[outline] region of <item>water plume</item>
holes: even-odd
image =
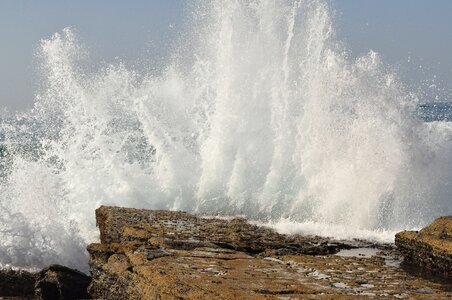
[[[293,0],[219,1],[214,0],[194,4],[189,33],[181,34],[180,45],[165,66],[157,72],[137,71],[123,63],[110,64],[94,71],[89,66],[89,55],[70,27],[41,42],[38,55],[42,64],[42,90],[38,93],[33,110],[3,121],[1,126],[9,158],[2,160],[0,234],[0,264],[8,266],[34,268],[57,262],[86,270],[86,244],[97,239],[93,210],[101,204],[158,209],[183,210],[208,214],[231,215],[241,214],[287,231],[287,224],[305,224],[308,232],[326,235],[343,237],[343,232],[355,232],[355,237],[385,239],[389,236],[381,233],[425,225],[438,215],[452,213],[450,202],[452,158],[452,126],[446,122],[423,123],[415,116],[416,96],[405,89],[393,72],[383,64],[378,54],[372,51],[356,60],[349,59],[346,48],[335,38],[330,6],[323,0]]]

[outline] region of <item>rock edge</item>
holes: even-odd
[[[407,262],[431,272],[440,274],[446,277],[452,278],[452,216],[445,216],[437,219],[428,226],[419,231],[404,231],[395,235],[395,243],[401,252]]]

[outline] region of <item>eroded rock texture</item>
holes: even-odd
[[[452,216],[438,218],[430,225],[418,232],[416,231],[404,231],[396,235],[395,243],[405,258],[407,262],[433,272],[442,274],[447,277],[452,281]]]
[[[389,298],[449,299],[448,284],[437,283],[412,276],[399,267],[394,261],[395,248],[380,245],[381,250],[371,249],[375,255],[359,255],[348,257],[333,255],[341,248],[353,248],[357,244],[338,243],[315,237],[287,236],[278,234],[270,229],[252,225],[241,219],[224,220],[203,218],[180,212],[156,211],[110,207],[102,207],[95,211],[102,242],[89,245],[90,267],[93,278],[89,291],[93,298],[108,299],[309,299]]]

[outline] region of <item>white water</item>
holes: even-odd
[[[17,150],[8,168],[9,175],[1,181],[0,260],[1,265],[31,268],[57,262],[86,270],[86,244],[97,240],[93,209],[103,204],[133,207],[158,208],[227,215],[243,214],[259,221],[276,223],[280,231],[314,233],[337,237],[364,237],[391,241],[393,231],[425,225],[438,215],[451,214],[452,126],[448,123],[423,123],[413,117],[416,99],[381,62],[378,53],[372,52],[356,60],[348,59],[346,50],[335,39],[330,10],[323,0],[303,0],[213,1],[198,5],[191,23],[190,33],[181,35],[180,45],[165,68],[156,73],[139,72],[120,63],[93,71],[85,50],[69,28],[41,43],[39,55],[42,61],[43,87],[32,110],[2,124],[10,149],[29,143],[39,147],[39,151]]]

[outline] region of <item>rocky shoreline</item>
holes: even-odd
[[[364,241],[338,241],[312,236],[290,236],[279,234],[271,229],[250,224],[246,220],[238,218],[229,220],[202,217],[182,212],[158,211],[103,206],[96,210],[96,218],[100,233],[100,242],[88,246],[91,278],[79,272],[60,266],[52,266],[36,274],[19,271],[2,271],[0,281],[0,295],[25,299],[232,299],[318,299],[381,298],[448,299],[452,298],[452,282],[449,271],[449,248],[452,218],[432,224],[433,228],[422,230],[420,236],[431,242],[435,238],[434,243],[448,250],[442,253],[436,245],[435,252],[423,251],[420,261],[415,254],[419,243],[411,240],[412,234],[400,233],[396,241],[398,248],[391,244],[377,244]],[[401,264],[402,254],[407,257],[406,262],[423,266],[430,274],[439,273],[442,277],[423,277],[412,273],[405,263]]]

